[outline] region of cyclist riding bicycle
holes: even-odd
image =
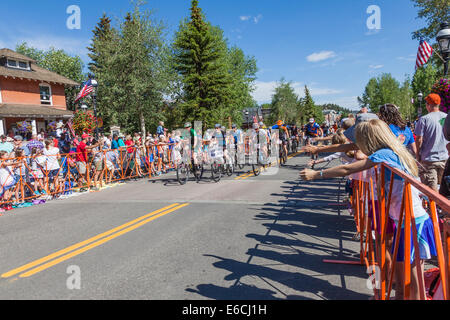
[[[190,148],[191,160],[194,164],[198,164],[198,152],[201,147],[197,134],[191,123],[186,123],[185,125],[185,129],[187,133],[187,136],[182,136],[181,139],[186,141],[190,138],[189,144]]]
[[[312,118],[308,121],[310,122],[305,126],[305,133],[307,137],[307,142],[311,142],[309,141],[313,139],[319,137],[324,134],[319,124],[316,123],[314,118]]]
[[[317,143],[313,141],[311,144],[311,140],[315,138],[317,138],[323,135],[323,132],[320,126],[316,123],[314,118],[309,119],[309,123],[305,126],[306,142],[307,145]],[[312,159],[314,159],[318,158],[318,155],[312,155]]]
[[[256,143],[256,147],[257,155],[260,159],[257,159],[257,164],[263,164],[263,165],[267,164],[268,153],[267,146],[267,130],[263,129],[261,125],[257,123],[253,123],[253,129],[255,130],[256,136],[255,136],[253,141]]]
[[[286,155],[289,155],[287,147],[288,141],[290,137],[289,132],[287,127],[282,120],[279,120],[276,125],[271,128],[277,130],[278,128],[279,132],[279,139],[281,140],[283,148],[285,151]]]

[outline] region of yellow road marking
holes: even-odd
[[[125,229],[110,236],[100,240],[80,249],[56,259],[36,268],[24,273],[19,276],[21,278],[26,278],[38,273],[60,263],[72,258],[92,249],[123,235],[141,227],[142,226],[150,222],[166,215],[173,212],[183,208],[190,204],[184,204],[174,208],[152,217],[139,223]]]
[[[179,205],[178,203],[166,207],[153,212],[149,214],[129,222],[123,225],[108,231],[84,241],[71,246],[65,249],[59,251],[37,260],[15,269],[5,273],[1,275],[1,278],[8,278],[34,267],[67,253],[89,244],[102,238],[112,234],[123,229],[141,221],[165,211]]]
[[[246,173],[242,175],[237,177],[237,178],[234,179],[237,180],[245,178],[252,173],[250,172],[248,173]]]

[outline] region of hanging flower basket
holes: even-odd
[[[441,108],[440,108],[442,112],[447,113],[450,111],[450,79],[440,79],[433,87],[431,91],[433,93],[440,95],[441,99]]]
[[[32,127],[31,123],[30,123],[26,121],[22,121],[17,123],[17,128],[20,132],[24,134],[33,132],[32,131]]]
[[[74,115],[73,124],[73,128],[75,132],[77,135],[81,135],[85,133],[91,134],[95,129],[96,123],[96,118],[91,114],[83,111],[79,111]]]

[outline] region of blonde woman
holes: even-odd
[[[307,181],[319,179],[326,179],[346,176],[373,168],[381,163],[385,163],[410,175],[417,179],[419,172],[415,159],[402,143],[394,135],[386,123],[380,120],[372,120],[359,124],[356,128],[356,143],[359,148],[368,158],[354,163],[320,171],[306,169],[301,172],[301,178]],[[412,270],[411,299],[416,300],[420,299],[419,282],[419,277],[424,278],[423,260],[430,259],[432,255],[436,256],[436,246],[434,240],[433,224],[427,212],[423,209],[418,190],[411,185],[411,194],[420,250],[422,274],[418,274],[416,264],[414,260],[414,246],[412,246],[411,259]],[[395,176],[393,186],[391,204],[389,215],[391,219],[395,221],[397,228],[399,225],[399,220],[402,202],[402,194],[404,182],[401,178]],[[403,230],[401,234],[395,277],[396,281],[396,299],[403,300],[404,296],[403,288],[404,272],[404,251]],[[386,170],[386,190],[389,190],[391,172]]]

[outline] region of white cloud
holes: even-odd
[[[317,62],[329,59],[336,57],[336,53],[333,51],[321,51],[323,52],[314,53],[310,55],[307,57],[307,61],[312,62]]]
[[[239,17],[241,21],[248,21],[252,20],[255,24],[258,24],[263,17],[263,15],[261,14],[256,15],[258,16],[241,16]]]
[[[369,68],[372,69],[377,70],[375,69],[380,69],[384,67],[384,65],[370,65]]]

